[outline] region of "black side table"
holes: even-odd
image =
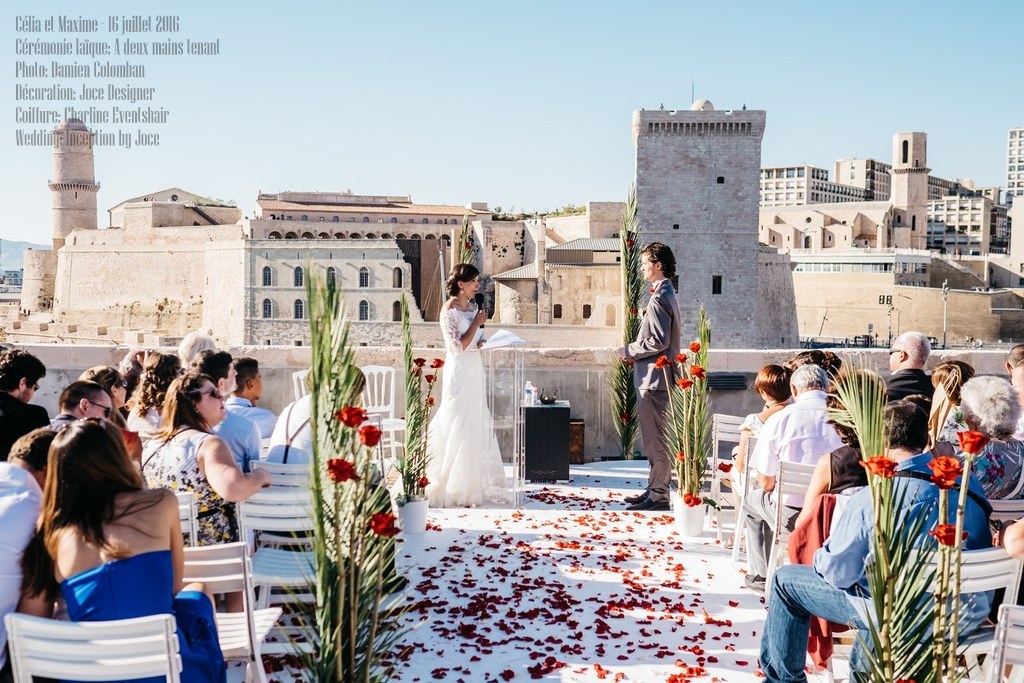
[[[568,401],[557,401],[553,404],[543,405],[523,406],[525,435],[524,442],[525,480],[533,482],[569,481],[570,405]]]

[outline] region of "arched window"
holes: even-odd
[[[376,239],[376,235],[373,233],[367,233],[365,237],[367,239]]]
[[[327,239],[331,238],[330,233],[325,232],[321,232],[317,234],[320,239]]]
[[[392,288],[403,288],[403,272],[401,268],[397,267],[393,269],[392,276]]]
[[[264,287],[269,287],[273,285],[273,269],[269,266],[264,266],[262,273],[262,283]]]
[[[380,236],[381,239],[390,239],[393,237],[388,233],[382,233]]]
[[[302,221],[308,221],[308,215],[302,215],[301,218]]]
[[[398,223],[398,219],[396,217],[392,217],[390,221],[392,223]]]
[[[440,238],[445,242],[446,245],[450,247],[451,245],[451,237],[448,235],[444,235]]]
[[[296,239],[298,235],[294,232],[289,232],[285,234],[285,239]]]
[[[302,233],[302,238],[305,239],[314,239],[314,234],[311,232],[306,232]]]
[[[326,275],[326,279],[328,286],[336,286],[337,282],[336,274],[337,272],[335,268],[332,266],[327,268]]]
[[[364,321],[369,320],[369,305],[367,301],[364,300],[359,302],[359,320]]]
[[[396,239],[400,239],[401,240],[406,239],[406,235],[404,233],[400,233],[396,235]]]
[[[269,299],[264,299],[262,303],[262,316],[265,320],[273,317],[273,301]]]
[[[402,319],[400,302],[395,301],[392,307],[392,320],[399,323]]]
[[[300,299],[296,299],[294,303],[294,318],[298,320],[304,318],[304,302]]]
[[[340,222],[340,217],[338,216],[333,216],[332,221],[333,222],[338,223],[336,222]]]
[[[908,163],[909,155],[909,141],[905,139],[902,143],[902,163],[904,164]]]
[[[294,287],[302,287],[304,284],[304,273],[302,267],[296,267],[294,270]]]
[[[426,224],[430,223],[428,218],[423,218],[421,222],[421,223]]]
[[[370,221],[369,217],[364,216],[362,219],[362,222],[365,223],[369,223]]]
[[[562,319],[562,308],[561,304],[554,304],[553,309],[553,318],[558,319]]]
[[[369,286],[369,272],[367,268],[361,267],[359,270],[359,287],[364,288]]]
[[[583,305],[583,318],[588,320],[591,316],[591,305],[587,304]]]
[[[281,239],[282,237],[281,233],[276,231],[272,231],[274,232],[269,233],[268,238],[271,239]]]
[[[804,248],[807,249],[811,249],[812,247],[812,240],[811,236],[805,236],[804,239]]]

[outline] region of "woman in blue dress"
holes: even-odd
[[[202,584],[183,585],[184,565],[183,544],[176,497],[166,489],[143,490],[141,477],[132,464],[116,428],[108,423],[85,420],[73,423],[56,436],[49,452],[46,481],[38,530],[24,557],[25,583],[24,612],[45,613],[59,593],[65,599],[69,618],[74,621],[94,621],[122,619],[169,613],[175,615],[183,665],[182,680],[199,683],[224,683],[226,675],[224,660],[218,644],[213,605]]]

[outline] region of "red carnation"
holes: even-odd
[[[394,514],[390,513],[375,513],[371,518],[369,527],[377,536],[390,537],[396,536],[400,530],[395,524],[396,518]]]
[[[350,480],[359,482],[360,478],[356,473],[354,462],[342,459],[332,459],[327,461],[327,466],[328,474],[331,480],[337,483],[341,483]]]
[[[703,503],[703,499],[699,496],[692,496],[689,502],[686,504],[691,507],[695,507]]]
[[[433,383],[436,379],[436,374],[426,374],[425,373],[424,378],[428,383]]]
[[[359,429],[359,436],[362,443],[370,448],[374,447],[379,443],[382,434],[380,429],[373,425],[366,425]]]
[[[980,453],[991,438],[977,431],[963,431],[957,433],[958,438],[962,451],[969,454],[976,454]]]
[[[655,364],[655,369],[662,369],[668,366],[669,364],[668,358],[665,356],[660,356],[657,360]]]
[[[413,360],[413,364],[417,367],[420,368],[424,366],[426,362],[427,361],[423,358],[417,358]]]
[[[620,419],[623,423],[627,423],[631,420],[631,416],[629,412],[622,412],[619,417]]]
[[[635,243],[635,241],[631,239],[627,239],[627,241],[626,242],[628,247],[630,248],[634,247]]]
[[[352,406],[346,406],[336,413],[337,419],[347,426],[354,428],[366,421],[366,412],[363,408]]]
[[[863,460],[860,464],[871,474],[885,478],[890,478],[894,476],[897,462],[883,455],[877,455]]]
[[[432,395],[427,398],[427,405],[433,407],[435,404],[435,399]]]
[[[471,241],[467,240],[466,242],[465,240],[464,247],[467,251],[468,250],[472,248],[472,244]]]
[[[417,486],[420,488],[425,488],[428,486],[429,482],[428,478],[425,476],[421,476],[417,481]]]
[[[630,307],[630,309],[629,310],[631,315],[635,315],[638,313],[638,309],[634,307]]]
[[[691,352],[695,354],[700,352],[701,348],[700,342],[695,340],[689,344],[689,348]]]
[[[940,489],[948,490],[955,486],[958,479],[962,474],[963,470],[962,464],[957,458],[948,456],[943,456],[934,458],[927,464],[933,473],[932,480]]]
[[[677,452],[675,457],[678,462],[684,462],[685,460],[685,454],[681,451]]]
[[[705,370],[702,366],[696,365],[690,365],[689,372],[690,376],[696,379],[703,380],[705,379]]]
[[[686,363],[688,359],[688,355],[680,353],[676,355],[675,359],[676,363],[681,364],[681,365]]]
[[[956,525],[942,524],[936,526],[934,530],[928,533],[932,536],[941,544],[950,547],[957,545],[956,534]],[[966,539],[968,535],[967,531],[962,532],[961,540]]]
[[[694,384],[694,381],[687,378],[681,378],[676,381],[677,386],[684,391]]]
[[[444,360],[440,358],[435,358],[431,363],[431,369],[438,369],[444,367]]]

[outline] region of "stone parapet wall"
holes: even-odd
[[[599,348],[526,348],[520,351],[525,371],[524,378],[548,391],[557,391],[559,399],[570,401],[572,418],[583,418],[586,425],[586,456],[589,460],[618,455],[608,396],[609,371],[616,355],[611,347]],[[97,365],[116,365],[128,350],[124,347],[50,344],[21,346],[39,357],[49,369],[34,402],[44,406],[53,416],[60,391],[85,369]],[[308,368],[311,348],[279,346],[239,346],[226,349],[235,357],[250,356],[259,360],[264,379],[264,398],[260,404],[278,413],[292,398],[292,373]],[[742,372],[750,388],[756,373],[763,365],[782,362],[797,353],[791,349],[775,350],[712,350],[709,365],[712,371]],[[928,363],[931,368],[944,360],[957,359],[970,363],[982,374],[1004,376],[1005,350],[936,351]],[[488,373],[495,393],[497,411],[508,412],[514,396],[518,396],[522,387],[511,387],[510,355],[506,352],[490,359],[492,370]],[[738,415],[743,415],[760,410],[762,402],[751,389],[713,392],[712,411]],[[886,374],[888,355],[885,349],[836,351],[844,360]],[[400,362],[399,347],[361,347],[356,350],[358,364],[395,366]],[[441,356],[441,349],[420,348],[416,353],[428,359]],[[504,449],[507,436],[501,435]],[[444,396],[442,386],[437,396]]]

